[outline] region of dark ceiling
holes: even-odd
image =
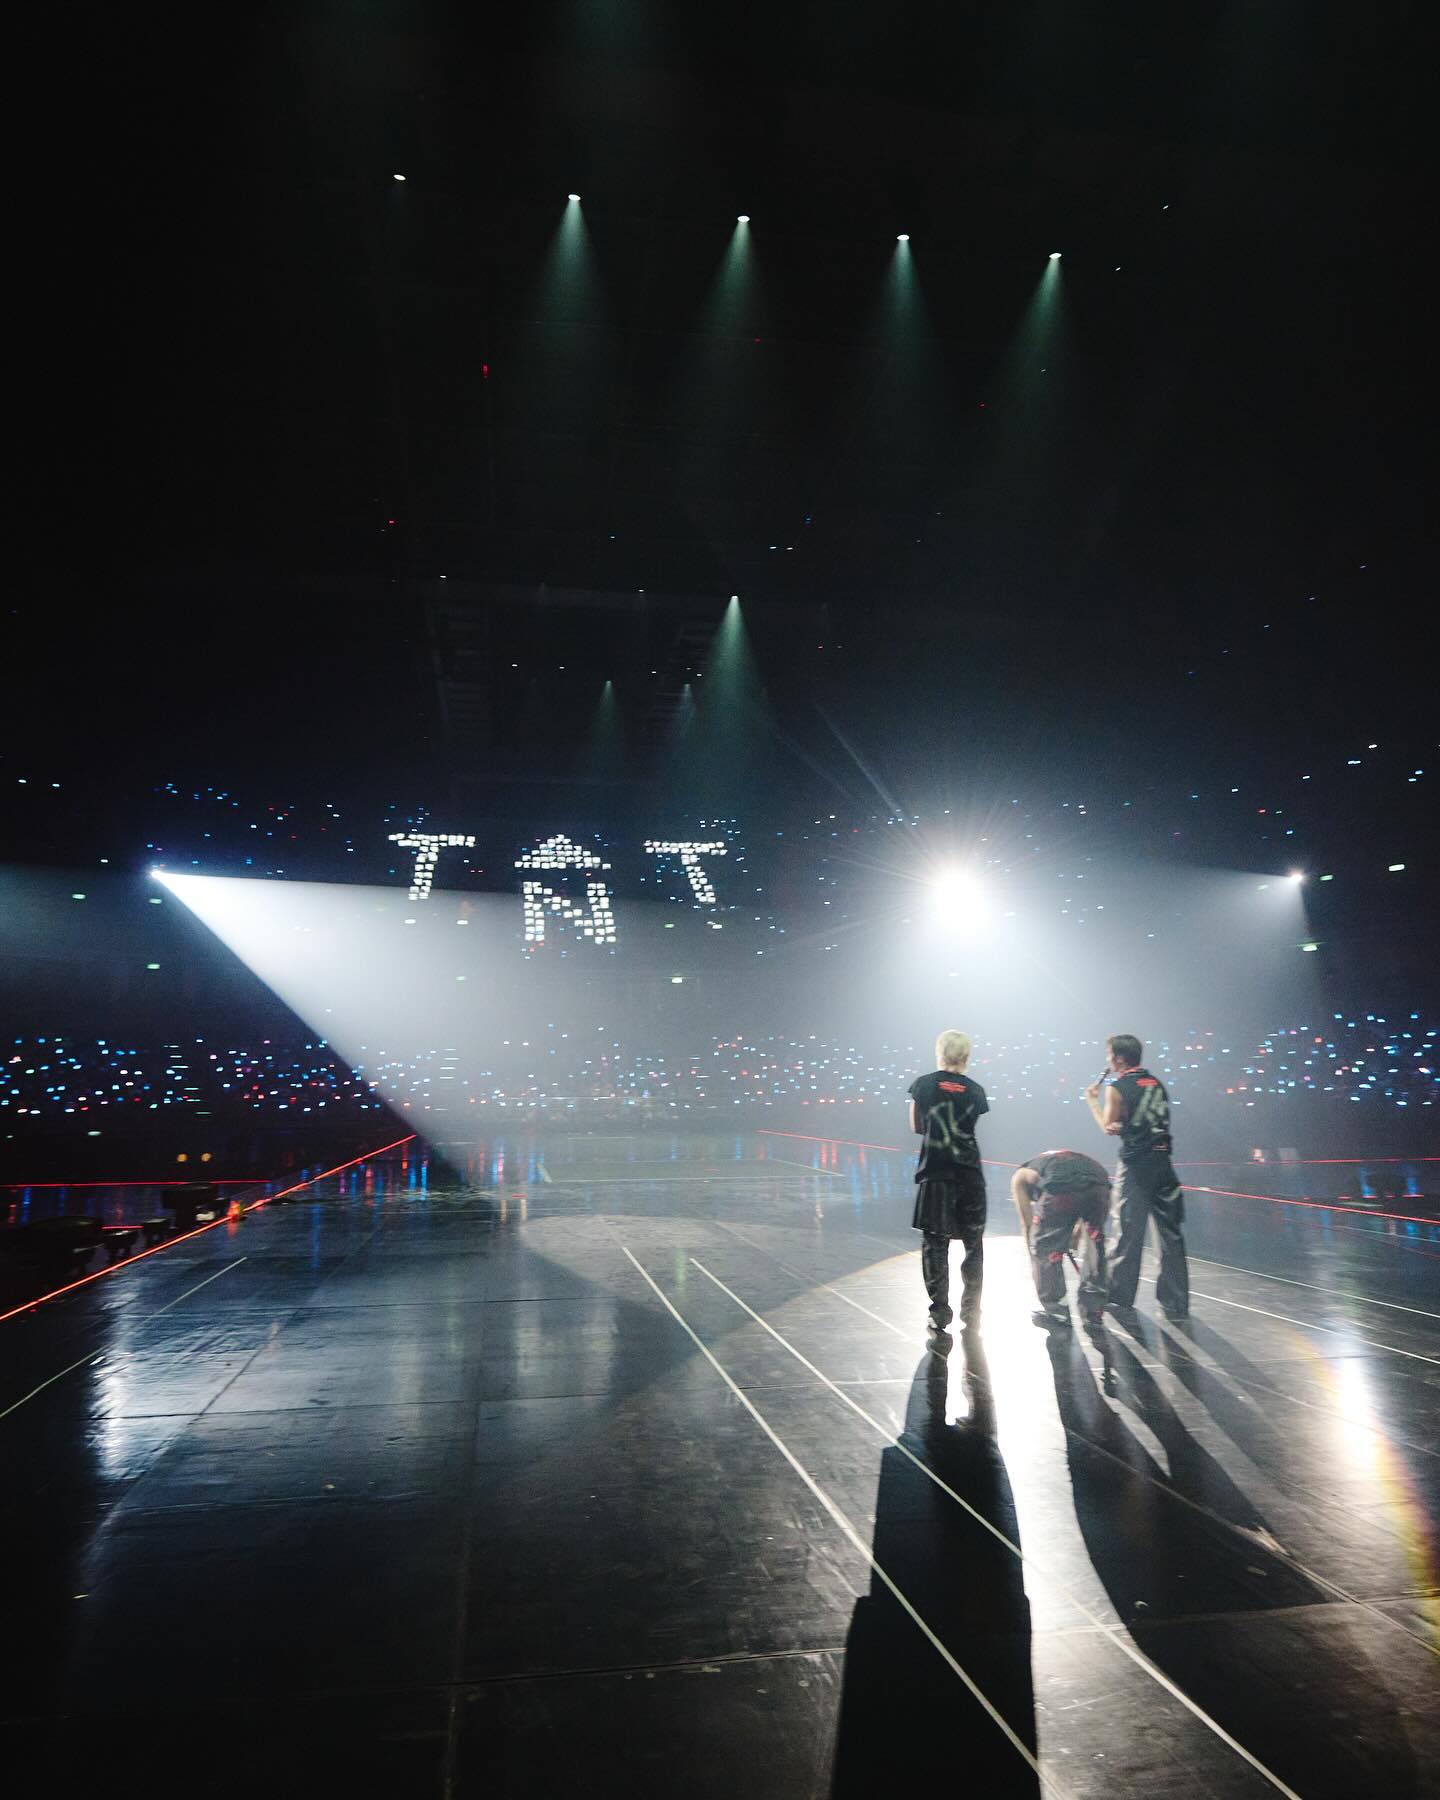
[[[1356,618],[1404,623],[1428,561],[1428,394],[1422,382],[1421,11],[1303,3],[960,6],[571,4],[510,8],[334,4],[194,13],[183,32],[130,13],[35,26],[27,69],[37,156],[19,172],[26,571],[10,614],[16,648],[47,676],[18,699],[20,729],[33,733],[68,694],[79,746],[121,720],[143,752],[212,750],[217,699],[233,722],[363,755],[355,710],[388,706],[394,754],[495,752],[518,715],[498,689],[513,664],[554,665],[557,709],[581,703],[575,677],[628,680],[643,718],[662,700],[643,685],[735,591],[773,654],[766,680],[800,705],[813,682],[847,683],[807,661],[817,619],[850,643],[850,693],[884,673],[879,705],[982,668],[989,706],[1155,695],[1235,650],[1251,678],[1211,690],[1218,735],[1253,725],[1256,694],[1304,713],[1337,681],[1388,682],[1387,706],[1419,704]],[[1052,249],[1064,256],[1039,396],[1023,326]],[[550,258],[571,190],[581,192],[591,260],[584,279],[556,283]],[[741,210],[749,214],[753,289],[717,314],[715,287]],[[897,326],[892,275],[898,231],[911,234],[913,303]]]

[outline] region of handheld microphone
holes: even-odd
[[[1102,1086],[1110,1075],[1110,1071],[1108,1067],[1102,1071],[1101,1076],[1097,1079],[1096,1086]]]

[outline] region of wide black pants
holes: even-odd
[[[1189,1312],[1188,1266],[1183,1235],[1184,1197],[1169,1152],[1154,1150],[1121,1161],[1116,1173],[1114,1197],[1118,1212],[1118,1231],[1109,1280],[1109,1299],[1114,1306],[1134,1306],[1148,1222],[1153,1220],[1160,1246],[1160,1266],[1155,1295],[1166,1312],[1181,1315]]]
[[[1029,1251],[1038,1299],[1045,1308],[1061,1305],[1066,1295],[1065,1257],[1079,1224],[1081,1249],[1079,1298],[1082,1309],[1091,1314],[1102,1312],[1106,1297],[1105,1215],[1108,1209],[1108,1195],[1103,1188],[1083,1195],[1050,1194],[1036,1204],[1031,1220]]]
[[[960,1169],[953,1178],[929,1178],[918,1183],[913,1223],[922,1233],[922,1271],[930,1303],[930,1319],[943,1329],[955,1316],[949,1303],[949,1246],[957,1238],[965,1249],[960,1271],[962,1287],[960,1309],[962,1321],[972,1323],[979,1319],[983,1282],[983,1235],[988,1211],[982,1170]]]

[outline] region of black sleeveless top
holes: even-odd
[[[1122,1097],[1123,1123],[1120,1139],[1122,1155],[1132,1156],[1155,1150],[1170,1151],[1172,1147],[1170,1101],[1164,1084],[1142,1067],[1123,1072],[1112,1084]]]

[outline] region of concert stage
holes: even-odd
[[[1422,1193],[1317,1206],[1190,1189],[1193,1317],[1165,1323],[1143,1285],[1140,1317],[1095,1336],[1041,1331],[1002,1168],[992,1166],[985,1316],[979,1342],[928,1348],[907,1152],[776,1134],[546,1138],[426,1151],[415,1141],[166,1247],[0,1324],[0,1439],[9,1480],[4,1761],[58,1792],[143,1780],[147,1792],[549,1796],[570,1790],[718,1800],[881,1794],[916,1778],[980,1795],[1401,1797],[1435,1792],[1439,1767],[1440,1209]]]

